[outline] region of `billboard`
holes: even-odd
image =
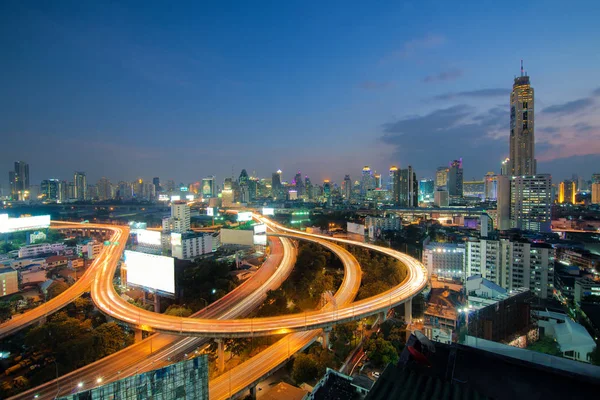
[[[171,245],[174,246],[181,246],[182,244],[182,237],[181,233],[173,233],[175,232],[171,233]]]
[[[215,211],[214,207],[208,207],[206,210],[206,214],[209,216],[215,216],[215,212],[213,211]]]
[[[161,246],[161,231],[154,231],[142,229],[136,230],[137,236],[137,241],[140,245],[144,244],[146,245]]]
[[[170,198],[171,202],[179,201],[181,200],[181,196],[179,195],[172,195]]]
[[[158,201],[164,201],[166,202],[170,200],[169,195],[167,194],[159,194],[158,197]]]
[[[253,238],[254,234],[254,230],[243,230],[225,229],[221,229],[220,236],[221,244],[225,245],[228,244],[246,245],[251,246],[255,243]]]
[[[127,283],[133,285],[140,286],[171,294],[175,294],[174,258],[170,257],[161,256],[126,250],[125,253],[125,262],[127,269]]]
[[[266,233],[267,229],[266,225],[264,224],[256,224],[258,225],[254,225],[254,233],[257,234],[262,234]]]
[[[264,216],[273,215],[274,215],[274,208],[270,208],[264,207],[262,209],[262,213]]]
[[[0,214],[0,233],[8,233],[21,231],[28,230],[48,228],[50,225],[50,215],[16,218],[9,218],[8,214]]]
[[[361,224],[354,223],[348,222],[347,225],[347,231],[348,233],[352,233],[364,236],[365,234],[365,226]]]
[[[266,247],[267,241],[267,235],[265,234],[261,234],[259,235],[254,235],[253,239],[255,245],[265,245]]]
[[[252,219],[252,212],[239,212],[237,215],[237,221],[240,222],[244,222],[251,221]]]
[[[193,194],[191,195],[186,195],[186,200],[191,201],[195,200],[194,199],[194,195]]]

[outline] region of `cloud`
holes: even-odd
[[[510,89],[504,88],[488,88],[486,89],[481,89],[468,91],[456,92],[452,92],[438,95],[433,98],[436,100],[448,100],[458,98],[488,98],[508,96],[510,93]]]
[[[419,176],[433,176],[434,170],[437,166],[447,164],[449,160],[461,157],[465,160],[465,172],[468,177],[481,175],[487,171],[497,170],[501,159],[508,154],[508,127],[509,117],[507,108],[498,106],[479,113],[473,106],[463,104],[436,110],[424,115],[409,116],[393,122],[383,124],[383,134],[380,139],[385,143],[395,147],[395,161],[404,166],[409,164],[413,165]]]
[[[382,90],[389,89],[395,87],[395,82],[389,81],[380,82],[376,81],[363,81],[358,85],[361,89],[368,90]]]
[[[457,79],[463,75],[463,71],[459,69],[450,69],[450,70],[439,72],[441,73],[426,76],[423,80],[423,82],[428,83],[439,81],[451,81]]]
[[[600,87],[596,89],[592,92],[592,96],[600,96]]]
[[[584,98],[575,100],[568,102],[547,107],[542,110],[543,113],[562,115],[572,114],[586,109],[594,104],[594,101],[590,98]]]
[[[404,42],[399,50],[392,51],[381,59],[379,63],[384,63],[399,59],[406,59],[414,56],[417,52],[438,47],[442,45],[446,42],[446,38],[444,36],[437,34],[426,34],[424,37],[416,38]]]

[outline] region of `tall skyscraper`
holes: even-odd
[[[98,198],[101,201],[109,200],[112,199],[112,187],[110,181],[105,177],[103,177],[97,182]]]
[[[562,204],[566,203],[575,204],[576,202],[576,185],[575,181],[565,180],[559,184],[558,203]]]
[[[497,181],[497,228],[500,230],[509,230],[511,227],[511,220],[510,216],[511,206],[511,178],[507,175],[500,175],[496,177]]]
[[[74,198],[79,201],[83,201],[88,198],[87,193],[87,183],[86,176],[85,172],[76,171],[74,174]]]
[[[501,175],[504,175],[509,176],[511,173],[511,165],[510,160],[511,159],[507,158],[501,162]]]
[[[436,190],[447,190],[447,184],[449,169],[449,168],[444,166],[442,167],[438,167],[436,173],[436,180],[435,184],[436,186]]]
[[[510,96],[510,151],[511,175],[536,175],[536,163],[534,149],[535,144],[534,127],[534,90],[530,84],[530,78],[523,72],[523,64],[521,60],[521,76],[514,79],[513,89]]]
[[[452,196],[463,197],[463,173],[462,158],[459,159],[451,161],[449,165],[448,177],[447,184],[449,195]]]
[[[40,187],[41,194],[45,201],[59,201],[60,197],[61,184],[58,179],[48,179],[42,181]]]
[[[156,193],[160,192],[161,187],[160,184],[160,178],[158,177],[154,177],[152,182],[155,187],[155,191]]]
[[[592,197],[592,204],[600,204],[600,183],[592,183],[591,187]]]
[[[301,173],[299,170],[295,176],[294,181],[295,188],[299,197],[305,196],[306,193],[305,188],[304,179],[303,181]]]
[[[435,184],[434,180],[430,179],[421,179],[419,182],[419,202],[432,203],[434,200]]]
[[[285,199],[282,183],[281,176],[282,176],[282,172],[283,171],[279,170],[278,171],[272,174],[272,180],[271,184],[272,188],[272,195],[273,199],[277,200],[281,200]]]
[[[190,222],[190,209],[188,205],[185,201],[177,201],[172,203],[171,208],[171,221],[172,231],[178,233],[184,233],[190,230],[191,225]]]
[[[368,166],[364,166],[362,170],[361,182],[361,186],[360,190],[362,196],[366,196],[367,192],[375,188],[375,180],[372,174],[371,168]]]
[[[414,171],[410,165],[405,169],[400,169],[399,172],[400,177],[399,184],[399,207],[414,207],[418,206],[418,183],[416,179],[416,175]]]
[[[226,178],[223,185],[223,189],[221,194],[222,196],[222,206],[225,207],[230,207],[232,206],[234,201],[233,184],[232,178]]]
[[[484,178],[485,186],[485,200],[490,201],[497,201],[497,176],[492,172],[488,172]]]
[[[511,177],[511,186],[510,190],[511,202],[511,226],[514,228],[539,232],[551,232],[551,218],[552,188],[551,176],[548,174],[537,174],[539,175],[519,176],[515,176]]]
[[[389,185],[388,189],[391,195],[392,200],[395,205],[399,205],[400,201],[400,174],[399,170],[397,166],[391,166],[389,172]]]
[[[29,190],[30,183],[29,180],[29,166],[26,162],[22,161],[15,161],[14,164],[14,171],[9,171],[9,181],[10,185],[11,197],[14,200],[24,200],[25,196],[25,192]]]
[[[349,175],[345,175],[344,180],[342,184],[342,194],[345,201],[348,202],[351,200],[352,196],[352,182]]]

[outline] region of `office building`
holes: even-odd
[[[282,170],[278,170],[278,171],[272,174],[272,179],[271,183],[272,191],[272,196],[274,200],[284,200],[284,192],[281,178],[282,174]]]
[[[85,172],[78,171],[74,173],[74,181],[73,179],[74,187],[74,194],[73,198],[74,198],[78,201],[84,201],[88,199],[87,190],[87,183],[86,176]]]
[[[207,177],[202,179],[202,194],[203,198],[212,198],[217,196],[215,185],[216,185],[215,180],[216,182],[215,176],[209,176]]]
[[[448,192],[444,190],[436,190],[434,194],[434,205],[437,207],[448,207],[449,205],[449,199]]]
[[[172,203],[171,208],[171,220],[172,232],[180,233],[184,233],[190,230],[191,225],[190,220],[190,209],[188,205],[185,201],[177,201]]]
[[[29,166],[26,162],[22,161],[15,161],[14,164],[14,170],[9,172],[9,180],[11,196],[12,200],[24,200],[26,196],[26,193],[29,189],[30,184],[29,177]]]
[[[463,182],[463,197],[474,197],[478,198],[483,201],[485,200],[486,193],[486,186],[484,180],[480,181],[479,180],[475,181],[467,181]]]
[[[558,204],[576,204],[576,193],[577,192],[576,185],[576,181],[566,180],[560,183],[559,185]]]
[[[463,171],[462,158],[460,159],[451,161],[449,167],[447,177],[447,185],[449,196],[459,197],[463,197]]]
[[[435,182],[431,179],[421,179],[419,182],[419,203],[433,203],[434,201]]]
[[[17,271],[10,267],[4,267],[0,265],[0,297],[9,295],[15,293],[19,291],[19,280]]]
[[[600,204],[600,183],[592,183],[591,188],[592,200],[591,200],[593,204]]]
[[[501,257],[501,242],[497,240],[489,240],[484,239],[465,242],[465,276],[470,277],[476,275],[480,276],[494,283],[502,286],[503,283],[502,278],[503,269],[501,268],[503,260]]]
[[[519,175],[536,175],[536,163],[534,149],[535,145],[534,126],[534,90],[531,86],[529,77],[523,72],[523,65],[521,61],[521,76],[515,78],[512,91],[510,97],[510,155],[511,171],[510,175],[514,176]]]
[[[463,270],[465,259],[465,247],[463,244],[443,243],[436,243],[434,242],[423,246],[422,261],[429,274],[445,278],[453,278],[458,277],[463,278]]]
[[[109,200],[112,199],[112,186],[110,182],[106,177],[102,177],[97,183],[96,188],[97,186],[98,196],[98,200],[103,201]]]
[[[497,201],[497,176],[492,172],[488,172],[484,178],[485,186],[484,190],[485,192],[485,201]]]
[[[233,182],[231,178],[226,178],[223,185],[223,189],[221,193],[222,205],[224,207],[229,207],[233,206],[234,202]]]
[[[342,193],[343,199],[347,202],[349,202],[352,198],[352,182],[349,175],[345,175],[344,179],[342,183]]]
[[[160,178],[158,177],[154,177],[152,181],[152,183],[155,187],[155,192],[157,193],[161,191],[160,180]]]
[[[551,231],[551,219],[552,187],[551,176],[547,174],[539,174],[541,175],[517,176],[511,177],[510,198],[511,196],[511,227],[523,230],[527,230],[546,233]]]
[[[410,165],[405,169],[400,169],[399,173],[400,177],[399,184],[399,207],[418,207],[418,183],[416,179],[416,174]]]
[[[121,181],[118,185],[117,194],[117,198],[121,199],[122,200],[131,200],[133,197],[133,185],[131,182],[127,182]]]
[[[41,194],[44,200],[49,201],[58,201],[60,197],[60,181],[57,179],[48,179],[42,181],[40,187]]]
[[[362,170],[361,180],[360,185],[360,193],[363,197],[367,195],[368,191],[375,188],[375,179],[369,166],[364,166]]]
[[[188,232],[183,234],[173,233],[171,235],[171,244],[172,256],[179,259],[188,260],[192,260],[200,256],[211,253],[216,250],[214,245],[213,247],[213,240],[214,238],[212,233],[202,232]]]
[[[496,177],[497,189],[497,228],[500,230],[506,230],[511,229],[511,180],[509,175],[500,175]]]
[[[397,166],[391,166],[389,172],[388,190],[390,194],[392,202],[396,205],[399,205],[400,201],[400,174],[399,170]]]
[[[367,229],[369,237],[372,240],[381,238],[383,232],[390,231],[400,231],[402,228],[402,219],[394,214],[391,214],[384,217],[379,217],[367,216],[365,220],[365,228]]]
[[[447,184],[449,168],[447,167],[438,167],[436,173],[436,190],[447,190]]]

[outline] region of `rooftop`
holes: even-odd
[[[261,399],[266,400],[300,400],[304,398],[308,391],[291,385],[284,382],[279,382],[278,384],[272,387],[265,392],[261,394]]]

